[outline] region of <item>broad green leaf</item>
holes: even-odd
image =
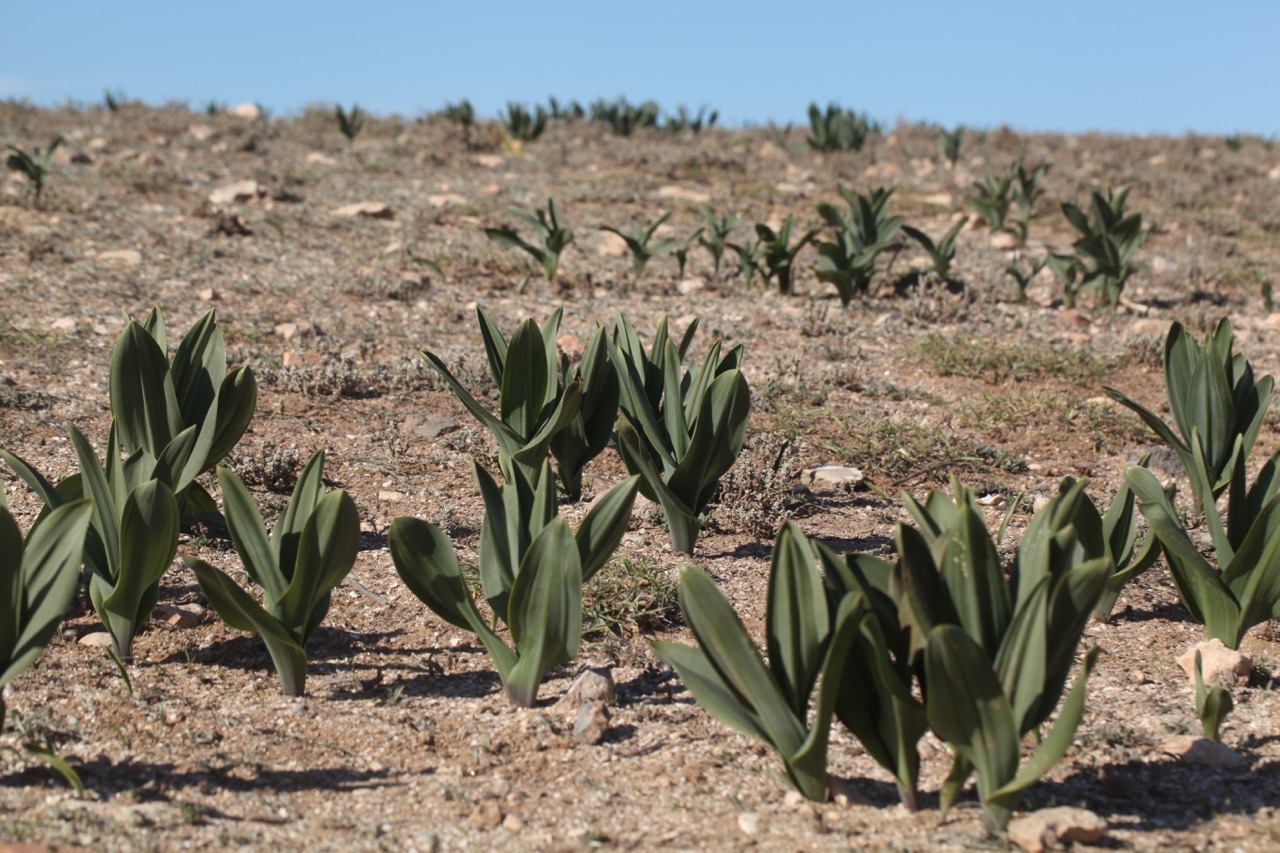
[[[300,539],[295,568],[288,588],[275,609],[283,625],[299,644],[305,644],[315,624],[313,612],[322,597],[343,580],[353,567],[359,548],[359,516],[353,501],[345,491],[337,490],[326,494],[308,517]]]
[[[600,498],[580,523],[575,535],[581,563],[584,583],[591,579],[609,560],[625,535],[638,489],[640,477],[636,475],[611,488],[604,496]]]
[[[119,561],[121,550],[120,513],[125,501],[117,501],[115,495],[97,458],[87,441],[75,426],[70,426],[69,431],[81,467],[80,476],[84,495],[94,499],[94,517],[92,525],[102,542],[106,564],[92,567],[102,574],[104,580],[111,584],[118,582]],[[110,456],[111,443],[109,443],[109,458],[119,458]]]
[[[248,575],[264,589],[267,603],[277,602],[282,598],[289,582],[280,571],[257,504],[241,481],[227,468],[218,465],[216,475],[221,488],[225,513],[233,544]]]
[[[508,610],[509,627],[520,658],[506,678],[507,692],[513,703],[525,707],[532,707],[540,683],[551,666],[576,657],[582,629],[582,574],[575,544],[566,521],[556,518],[534,538],[522,562],[512,589]]]
[[[320,449],[309,459],[300,475],[289,500],[271,535],[271,544],[276,566],[281,576],[287,581],[291,581],[294,575],[300,538],[307,521],[324,495],[323,472],[325,452]]]
[[[793,713],[802,720],[806,715],[811,694],[825,656],[828,636],[832,628],[824,588],[809,541],[794,523],[788,521],[779,532],[773,549],[767,597],[767,648],[771,670]]]
[[[155,604],[158,583],[176,554],[180,517],[175,497],[167,485],[158,481],[150,481],[132,491],[125,501],[120,522],[120,568],[109,596],[103,599],[100,615],[110,614],[111,623],[107,625],[112,634],[116,653],[123,658],[129,657],[133,637]]]
[[[554,375],[548,372],[543,339],[537,325],[531,320],[526,320],[517,327],[510,340],[500,388],[500,416],[519,436],[532,437],[539,425],[545,403],[554,397]]]

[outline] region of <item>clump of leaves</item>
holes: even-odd
[[[547,110],[539,104],[533,113],[523,104],[508,101],[503,122],[504,129],[509,139],[521,142],[531,141],[539,138],[545,129],[549,116]]]
[[[683,279],[684,277],[689,253],[692,249],[695,243],[698,243],[701,239],[705,229],[700,227],[682,242],[672,248],[672,255],[676,260],[678,268],[678,278]]]
[[[931,261],[933,269],[942,280],[950,280],[951,264],[955,254],[955,241],[960,231],[966,225],[965,221],[962,217],[949,229],[936,244],[929,236],[922,231],[911,226],[903,225],[902,230],[925,250]]]
[[[104,89],[103,96],[103,105],[109,113],[116,114],[127,102],[127,96],[123,89],[118,88],[114,89]]]
[[[606,124],[615,135],[630,136],[637,128],[657,126],[660,109],[657,103],[652,100],[633,105],[624,98],[619,98],[611,101],[600,99],[590,105],[591,120]]]
[[[1156,415],[1113,389],[1103,389],[1114,399],[1136,412],[1177,454],[1187,474],[1198,510],[1209,530],[1217,568],[1204,557],[1183,528],[1170,495],[1151,472],[1133,465],[1126,469],[1125,481],[1137,496],[1139,509],[1163,547],[1177,590],[1193,618],[1205,625],[1208,635],[1235,649],[1252,626],[1280,617],[1280,537],[1273,532],[1280,515],[1280,451],[1276,451],[1261,468],[1251,486],[1248,481],[1249,457],[1268,409],[1274,387],[1273,377],[1265,376],[1255,382],[1253,368],[1242,354],[1233,353],[1234,335],[1225,317],[1200,346],[1181,323],[1172,325],[1165,347],[1165,384],[1169,407],[1181,436]],[[1225,493],[1227,500],[1225,519],[1219,511],[1218,502]]]
[[[554,96],[548,98],[548,113],[550,118],[559,120],[574,121],[585,118],[586,112],[580,103],[575,99],[563,104]]]
[[[765,223],[756,223],[755,228],[758,236],[766,284],[770,278],[777,280],[779,292],[783,294],[790,294],[793,289],[793,263],[799,252],[817,236],[819,229],[812,229],[799,236],[794,243],[790,242],[794,221],[794,216],[788,216],[777,233]]]
[[[758,238],[750,242],[725,244],[735,252],[737,263],[737,274],[743,276],[744,287],[749,290],[754,280],[755,275],[761,272],[763,241]]]
[[[562,225],[560,212],[555,200],[550,198],[546,211],[538,210],[532,214],[518,208],[510,208],[511,212],[527,224],[534,232],[537,242],[527,242],[512,228],[486,228],[485,233],[489,239],[500,244],[520,249],[533,257],[542,267],[549,282],[555,280],[561,253],[574,239],[574,231]]]
[[[902,217],[888,215],[888,203],[893,193],[892,189],[876,188],[867,195],[856,194],[841,184],[837,188],[849,208],[844,212],[826,202],[818,205],[818,213],[835,232],[835,241],[817,241],[818,256],[817,279],[835,285],[843,305],[848,305],[855,296],[865,296],[877,271],[875,263],[879,254],[892,246],[903,223]]]
[[[52,171],[52,163],[56,151],[64,141],[59,135],[45,148],[34,147],[30,153],[14,144],[6,147],[11,152],[5,160],[8,170],[23,174],[30,182],[33,188],[33,203],[38,205],[45,185]]]
[[[676,115],[666,115],[663,121],[662,129],[670,133],[676,134],[686,131],[696,134],[715,125],[718,119],[718,111],[714,110],[708,111],[708,106],[702,105],[696,114],[692,114],[686,106],[678,105]]]
[[[1005,273],[1014,279],[1018,294],[1018,302],[1022,303],[1026,302],[1026,291],[1036,276],[1049,262],[1049,255],[1030,263],[1029,267],[1024,267],[1021,258],[1016,258],[1005,268]]]
[[[1092,217],[1088,217],[1077,207],[1068,203],[1061,205],[1064,215],[1081,236],[1073,243],[1083,276],[1082,287],[1096,287],[1100,292],[1106,305],[1112,307],[1118,306],[1126,281],[1141,268],[1133,259],[1149,233],[1142,228],[1142,214],[1125,215],[1125,204],[1129,190],[1127,186],[1117,191],[1109,190],[1106,196],[1096,192],[1092,196]]]
[[[1051,168],[1047,165],[1041,165],[1029,173],[1020,160],[1015,166],[1012,178],[1012,187],[1014,200],[1019,212],[1019,219],[1014,225],[1014,233],[1021,245],[1025,245],[1036,202],[1045,193],[1040,181]]]
[[[675,244],[675,240],[670,238],[653,241],[654,234],[670,216],[669,212],[664,214],[647,228],[635,224],[627,233],[615,227],[605,225],[599,226],[601,230],[615,234],[624,241],[632,257],[632,269],[634,280],[638,281],[649,260],[653,257],[667,251]]]
[[[811,148],[822,152],[861,150],[869,136],[880,132],[881,126],[866,115],[842,108],[836,103],[829,104],[825,111],[821,110],[816,103],[811,103],[808,109],[811,133],[807,140]]]
[[[682,571],[679,601],[685,620],[697,642],[696,648],[673,643],[654,643],[653,654],[674,667],[699,704],[725,724],[772,747],[781,757],[792,785],[809,800],[826,801],[829,789],[826,767],[831,722],[839,692],[839,673],[844,667],[857,625],[858,599],[852,595],[830,602],[811,546],[798,527],[789,522],[781,529],[773,548],[767,597],[766,633],[768,664],[761,656],[736,613],[707,574],[691,566]],[[817,687],[816,712],[810,717],[810,703]]]
[[[939,151],[952,169],[954,169],[958,160],[966,128],[962,125],[958,125],[952,130],[940,129],[938,139]]]
[[[455,103],[446,103],[440,114],[449,122],[468,129],[475,124],[475,109],[469,100],[463,99]]]
[[[746,379],[741,372],[742,345],[737,345],[721,358],[722,341],[716,340],[697,370],[682,370],[682,363],[699,321],[691,322],[678,345],[668,337],[666,318],[661,322],[647,353],[631,323],[619,312],[610,352],[620,380],[622,416],[617,423],[618,449],[629,471],[642,475],[641,493],[662,506],[674,550],[691,555],[701,526],[699,517],[715,493],[721,476],[735,463],[743,445],[751,401]]]
[[[347,139],[349,143],[354,143],[355,139],[364,129],[365,115],[361,108],[354,104],[349,111],[345,111],[340,104],[335,106],[334,115],[340,131]]]
[[[1063,306],[1067,308],[1074,308],[1077,298],[1084,288],[1086,280],[1086,269],[1077,256],[1051,252],[1044,259],[1044,264],[1048,266],[1062,287],[1063,299]]]
[[[975,194],[965,197],[965,207],[979,216],[994,233],[1009,230],[1006,221],[1010,208],[1013,203],[1013,177],[1009,175],[988,175],[983,180],[972,184]]]
[[[714,264],[713,273],[715,277],[719,278],[721,263],[727,247],[729,248],[728,238],[741,222],[740,217],[736,214],[730,214],[722,217],[718,216],[709,206],[700,205],[697,210],[706,223],[706,227],[703,231],[703,236],[699,238],[699,243],[711,253]]]
[[[477,608],[449,539],[438,527],[408,516],[395,519],[390,528],[390,549],[395,569],[407,587],[441,619],[476,634],[491,656],[513,705],[533,707],[540,684],[551,667],[576,658],[583,629],[583,586],[605,565],[624,535],[639,481],[634,476],[607,492],[581,522],[575,535],[557,512],[554,488],[548,466],[534,480],[516,468],[507,483],[501,487],[473,460],[473,472],[486,506],[479,551],[481,589],[495,617],[508,627],[513,647],[504,642]]]
[[[222,571],[198,558],[183,556],[209,602],[228,627],[260,635],[279,673],[284,694],[300,697],[304,692],[308,661],[304,647],[329,610],[332,589],[345,578],[353,566],[359,547],[359,516],[352,500],[342,489],[326,493],[323,484],[324,451],[317,452],[306,465],[287,506],[269,537],[252,495],[230,471],[220,466],[217,473],[233,542],[247,575],[264,590],[261,605]]]

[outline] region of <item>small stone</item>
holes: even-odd
[[[524,828],[524,822],[517,816],[513,814],[507,814],[504,818],[501,824],[502,828],[513,833],[518,832]]]
[[[951,193],[945,192],[940,192],[925,196],[922,200],[926,203],[935,206],[950,208],[954,203],[954,199]]]
[[[1177,662],[1187,674],[1193,690],[1195,685],[1194,665],[1196,652],[1200,651],[1202,676],[1206,686],[1219,685],[1229,688],[1236,686],[1240,681],[1249,679],[1252,668],[1252,662],[1248,657],[1238,651],[1227,648],[1220,639],[1215,639],[1198,643],[1178,658]]]
[[[1140,318],[1129,326],[1129,335],[1136,337],[1152,337],[1164,340],[1167,335],[1170,324],[1166,321],[1150,318]]]
[[[1269,179],[1274,180],[1280,180],[1280,165],[1277,165],[1270,170],[1267,174]]]
[[[615,687],[610,668],[606,668],[586,669],[574,682],[569,689],[556,704],[552,710],[557,713],[564,713],[578,710],[591,703],[599,702],[609,704],[613,703],[615,696]]]
[[[392,219],[395,215],[391,207],[384,203],[374,202],[361,202],[338,208],[332,211],[332,215],[338,217],[352,218],[356,217],[380,219]]]
[[[261,108],[257,104],[249,102],[227,108],[225,112],[228,115],[243,119],[254,121],[262,119],[263,115]]]
[[[210,203],[217,205],[248,202],[255,200],[266,193],[255,180],[246,179],[221,186],[211,191],[208,197]]]
[[[497,801],[490,799],[479,803],[469,815],[468,821],[471,826],[480,830],[494,829],[501,825],[503,820],[503,815]]]
[[[872,805],[871,801],[854,786],[853,782],[849,780],[831,777],[828,784],[834,804],[843,807],[848,807],[852,805]]]
[[[557,338],[557,346],[560,352],[571,359],[577,358],[583,355],[585,351],[585,346],[581,340],[577,336],[567,333]]]
[[[443,207],[451,205],[462,205],[466,204],[466,198],[456,193],[444,193],[428,195],[426,199],[427,203],[434,207]]]
[[[864,480],[863,472],[859,469],[846,466],[826,465],[805,469],[801,474],[801,481],[810,488],[843,489],[851,490],[861,484]]]
[[[783,802],[785,806],[794,808],[806,802],[804,796],[799,792],[793,789],[788,789],[784,795]]]
[[[123,267],[136,267],[142,264],[142,254],[135,250],[126,249],[124,250],[114,250],[98,253],[94,258],[100,262]]]
[[[630,251],[624,238],[612,232],[599,231],[596,253],[604,257],[619,257],[626,256]]]
[[[659,199],[673,199],[686,201],[696,204],[707,205],[711,204],[711,196],[709,192],[673,185],[660,187],[656,194]]]
[[[436,415],[429,415],[421,419],[420,423],[412,428],[412,432],[416,435],[432,438],[437,438],[448,433],[458,430],[462,427],[456,420],[448,416]]]
[[[991,239],[991,246],[995,249],[1005,251],[1010,251],[1018,247],[1018,241],[1016,236],[1007,232],[1003,232],[994,235]]]
[[[113,642],[111,635],[108,632],[102,631],[88,633],[81,637],[78,641],[80,645],[96,647],[110,647]]]
[[[686,296],[700,291],[705,288],[705,280],[700,277],[692,277],[680,281],[677,285],[677,291],[682,295]]]
[[[1246,770],[1249,766],[1248,759],[1218,741],[1187,735],[1182,735],[1166,739],[1161,747],[1163,752],[1185,763],[1225,770]]]
[[[77,325],[77,319],[73,317],[61,317],[54,320],[50,325],[52,330],[67,333],[74,331]]]
[[[314,151],[308,153],[305,158],[305,162],[310,165],[336,165],[336,160],[321,152]]]
[[[1166,272],[1170,269],[1170,262],[1162,256],[1156,256],[1151,263],[1151,272],[1155,274],[1162,274]]]
[[[213,138],[216,134],[215,130],[211,125],[197,123],[189,126],[187,133],[192,139],[198,142],[203,142]]]
[[[378,493],[378,500],[390,502],[403,500],[405,496],[403,493],[392,490],[380,490]]]
[[[592,746],[600,744],[603,740],[609,726],[610,715],[604,702],[596,701],[584,705],[578,715],[573,731],[573,737],[580,742]]]
[[[206,612],[203,608],[196,604],[176,605],[157,604],[152,612],[152,618],[164,622],[173,627],[181,629],[188,629],[196,627],[203,622]]]
[[[220,295],[214,288],[205,288],[199,291],[198,298],[202,301],[209,302],[220,301]]]
[[[494,169],[502,167],[506,162],[506,158],[501,155],[495,154],[478,154],[471,158],[472,163],[485,168]]]
[[[274,330],[275,334],[283,338],[288,341],[298,336],[299,332],[299,327],[297,323],[288,322],[275,325]]]
[[[753,836],[757,834],[760,828],[760,823],[761,819],[759,814],[755,812],[740,812],[737,817],[737,823],[740,831],[749,836]]]
[[[1094,844],[1105,836],[1107,829],[1106,821],[1089,810],[1072,807],[1057,807],[1039,810],[1011,820],[1007,828],[1007,839],[1030,853],[1039,853],[1073,843]]]

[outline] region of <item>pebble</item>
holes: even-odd
[[[608,710],[603,701],[596,701],[584,705],[579,712],[573,731],[573,736],[580,742],[592,746],[600,744],[608,730],[610,717]]]
[[[1249,766],[1248,759],[1221,743],[1210,739],[1188,735],[1182,735],[1166,739],[1161,746],[1161,751],[1185,763],[1225,770],[1246,770]]]
[[[136,267],[142,264],[142,254],[136,250],[124,249],[122,250],[114,250],[98,253],[94,258],[99,262],[124,267]]]
[[[1018,247],[1018,241],[1016,236],[1007,232],[1003,232],[994,235],[991,239],[991,246],[995,249],[1005,251],[1010,251]]]
[[[595,668],[584,670],[552,709],[555,713],[564,713],[581,710],[585,706],[591,703],[613,704],[615,697],[615,685],[610,668]]]
[[[96,647],[110,647],[112,644],[112,637],[108,632],[102,631],[88,633],[81,637],[78,641],[80,645]]]
[[[468,823],[473,827],[480,830],[495,829],[503,823],[503,815],[497,801],[491,799],[480,802],[473,810],[468,817]]]
[[[206,612],[204,608],[195,604],[173,605],[157,604],[152,612],[152,619],[163,622],[173,627],[181,629],[188,629],[196,627],[203,622]]]
[[[208,197],[209,202],[216,205],[253,201],[265,192],[255,180],[248,179],[238,181],[221,186],[211,191]]]
[[[759,832],[761,819],[759,814],[755,812],[740,812],[737,818],[737,823],[740,831],[749,836],[754,836]]]
[[[841,489],[852,489],[864,482],[864,476],[861,470],[853,467],[832,465],[825,465],[806,469],[801,474],[801,482],[812,488]]]
[[[388,204],[377,202],[360,202],[341,207],[332,211],[332,215],[336,217],[355,218],[393,219],[395,215],[393,210]]]

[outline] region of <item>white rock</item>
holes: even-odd
[[[205,124],[193,124],[187,129],[187,134],[194,140],[200,142],[206,141],[214,137],[217,134],[214,128]]]
[[[405,496],[403,493],[392,490],[380,490],[378,493],[378,499],[381,501],[385,501],[390,502],[403,500]]]
[[[99,253],[94,257],[98,262],[124,267],[135,267],[142,264],[142,254],[135,250],[126,249],[124,250],[112,250]]]
[[[582,707],[577,716],[572,735],[579,741],[588,745],[597,745],[601,743],[609,728],[610,714],[604,702],[600,701],[588,702]]]
[[[426,198],[427,203],[434,207],[443,207],[451,205],[462,205],[466,204],[467,199],[456,193],[429,194]]]
[[[208,199],[212,204],[219,205],[237,202],[246,202],[255,200],[264,193],[262,189],[256,181],[247,179],[220,186],[209,193]]]
[[[1007,828],[1007,839],[1030,853],[1040,853],[1074,843],[1094,844],[1105,836],[1107,829],[1106,821],[1089,810],[1071,807],[1057,807],[1040,810],[1011,820]]]
[[[923,201],[928,204],[943,207],[951,207],[954,203],[954,198],[950,192],[940,192],[923,197]]]
[[[361,202],[338,208],[331,212],[333,216],[350,218],[355,217],[386,219],[394,218],[394,211],[386,203],[372,202]]]
[[[613,703],[615,695],[615,688],[611,670],[607,668],[585,670],[552,709],[555,713],[563,713],[577,710],[592,702]]]
[[[206,611],[198,605],[193,604],[179,605],[173,605],[157,604],[150,615],[153,620],[161,621],[174,627],[184,629],[194,628],[203,622]]]
[[[67,333],[74,331],[78,322],[75,317],[66,316],[55,319],[50,325],[52,330]]]
[[[701,291],[705,288],[705,280],[700,277],[691,277],[680,281],[677,285],[677,291],[682,295],[689,295],[693,293]]]
[[[337,161],[321,152],[312,151],[308,153],[305,158],[306,164],[319,165],[335,165]]]
[[[1268,178],[1272,180],[1280,180],[1280,164],[1271,169],[1268,173]]]
[[[998,250],[1007,251],[1015,249],[1018,245],[1018,241],[1015,235],[1006,232],[1002,232],[994,235],[991,239],[991,246]]]
[[[737,823],[740,831],[749,836],[754,836],[759,832],[761,819],[759,814],[755,812],[740,812],[737,818]]]
[[[1207,685],[1219,684],[1229,688],[1249,678],[1252,668],[1252,662],[1248,657],[1238,651],[1227,648],[1220,639],[1215,639],[1198,643],[1178,658],[1177,662],[1186,673],[1194,690],[1195,681],[1194,670],[1196,652],[1200,651],[1203,681]]]
[[[225,111],[228,115],[243,119],[256,121],[262,119],[263,115],[261,108],[255,103],[249,102],[230,107]]]
[[[81,637],[78,642],[80,645],[98,647],[110,647],[113,641],[111,636],[108,632],[102,631],[89,633]]]
[[[471,162],[477,165],[485,168],[494,169],[502,167],[507,162],[504,156],[496,154],[479,154],[471,157]]]
[[[863,472],[859,469],[846,466],[826,465],[805,469],[801,474],[801,482],[813,488],[842,489],[851,489],[862,483],[864,479]]]

